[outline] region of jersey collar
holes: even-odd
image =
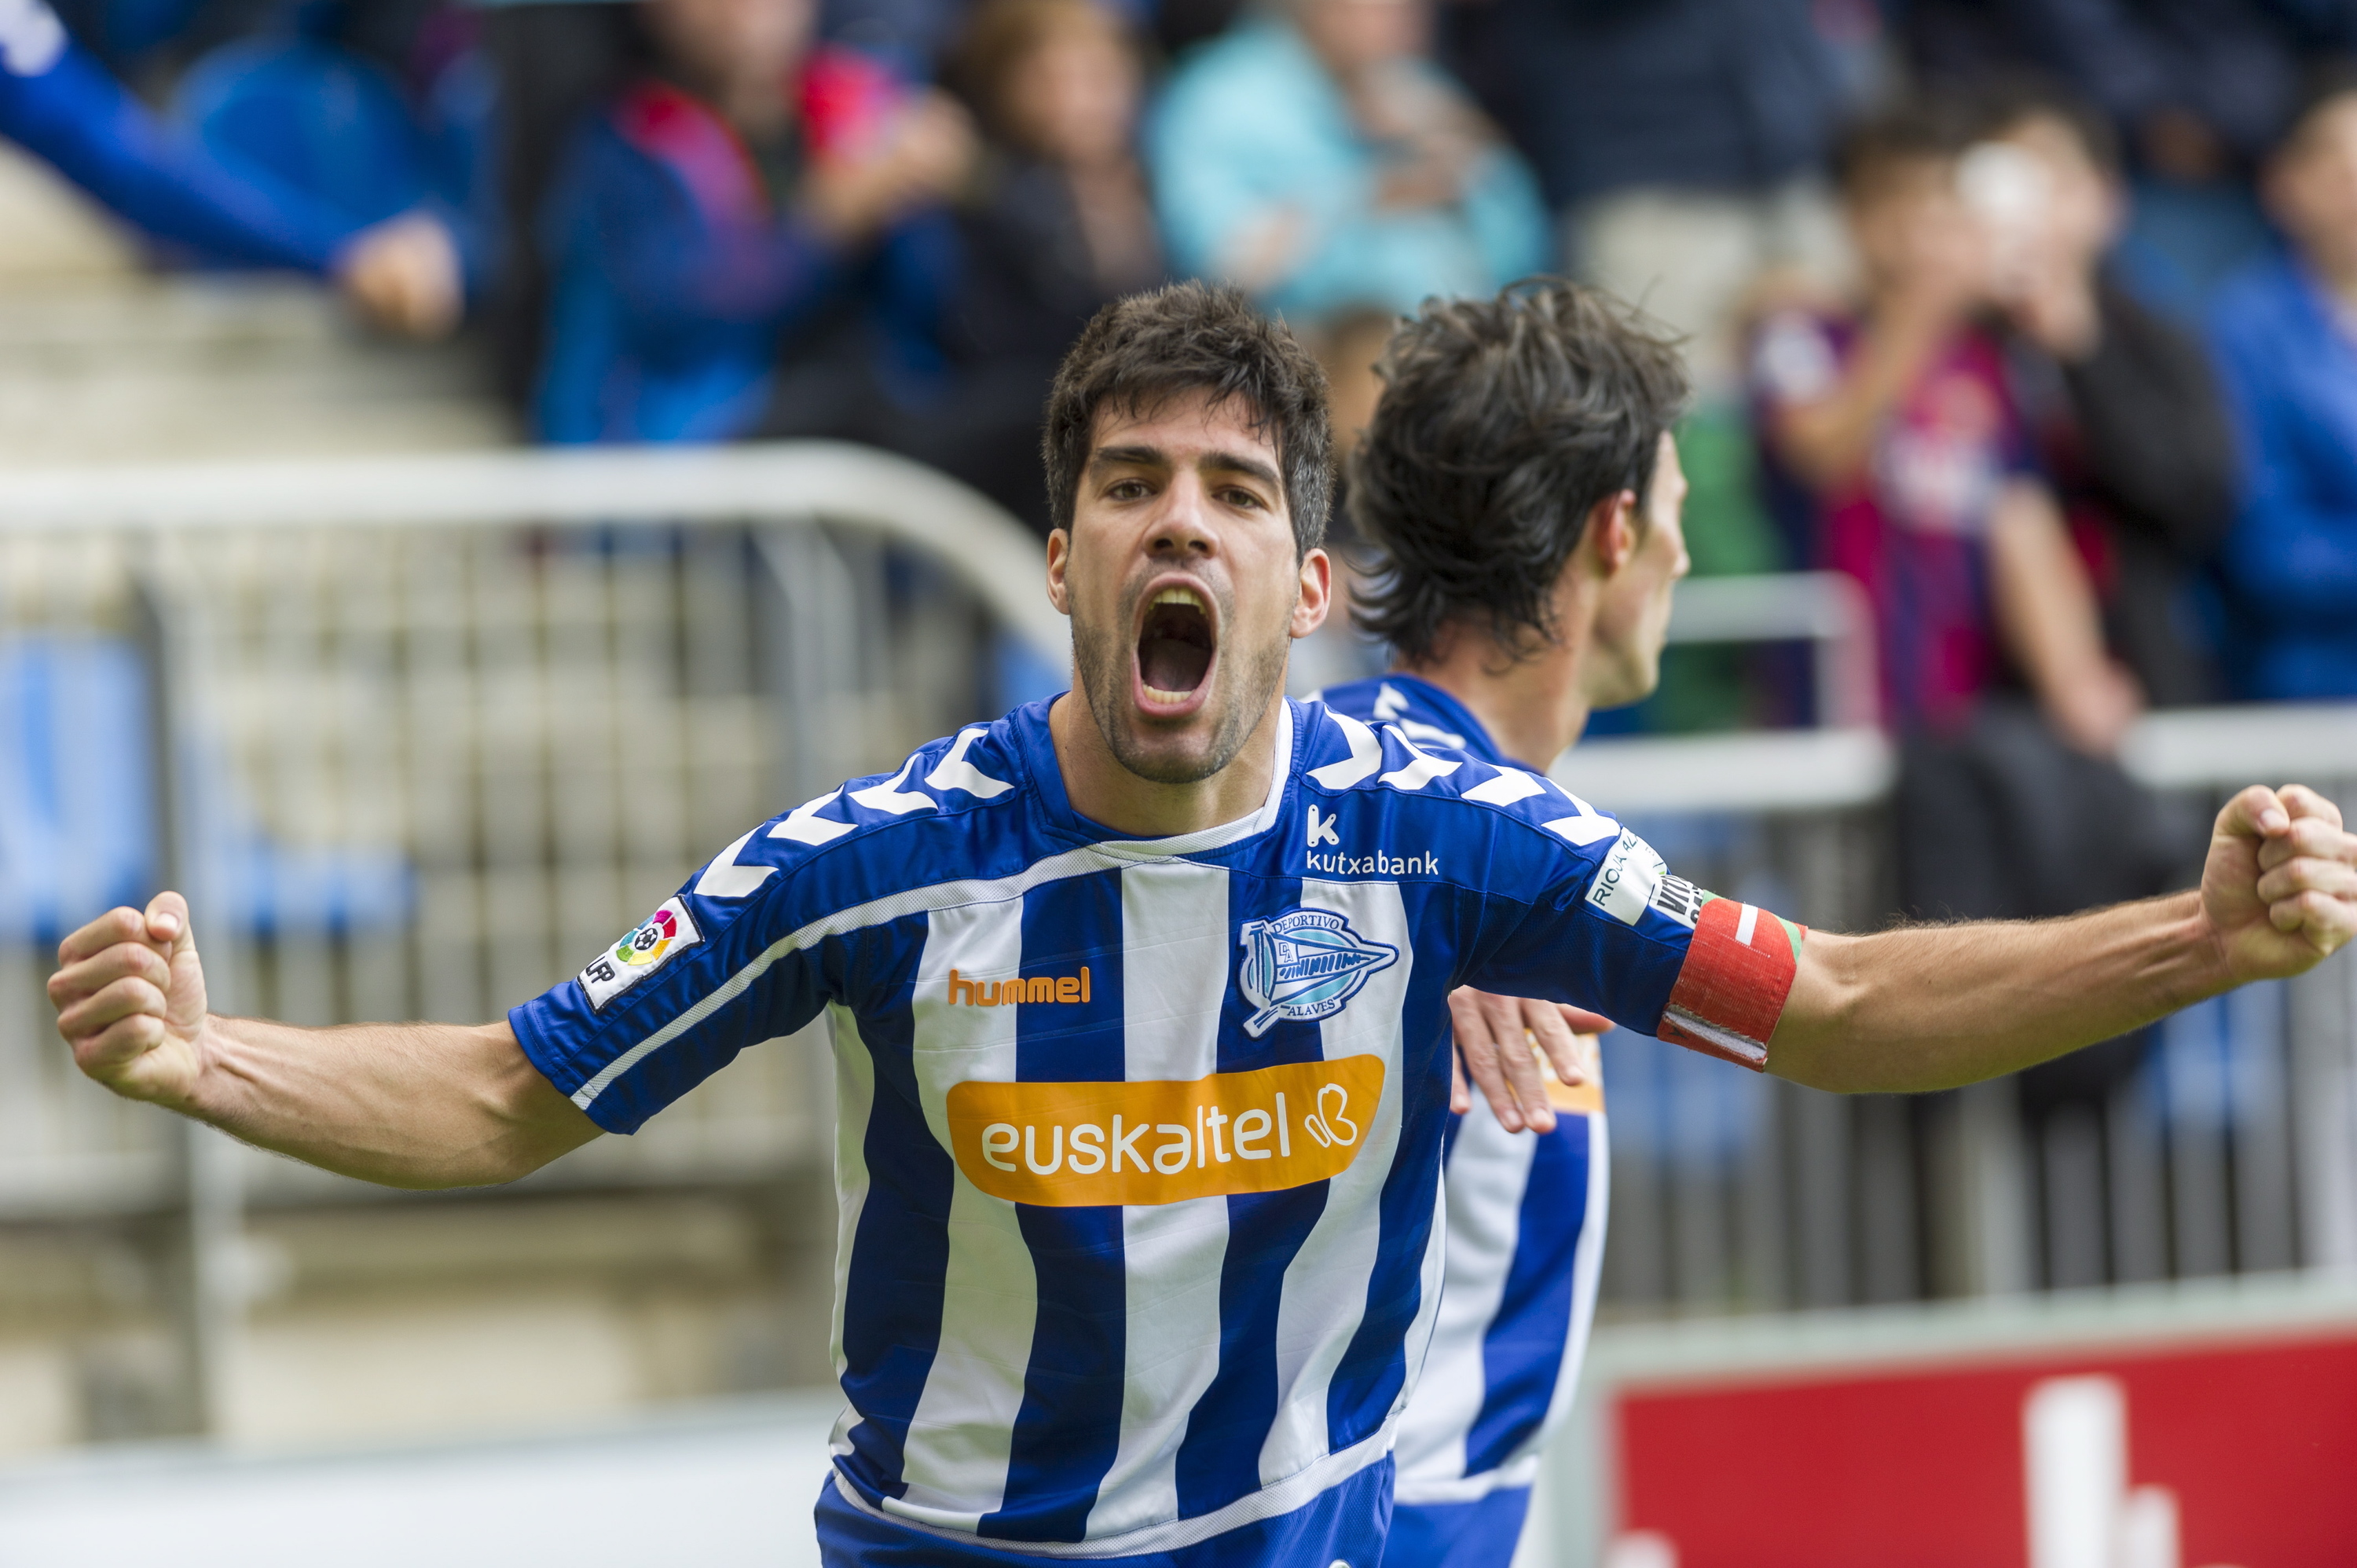
[[[1056,755],[1048,718],[1051,701],[1028,704],[1009,716],[1034,786],[1034,798],[1049,826],[1066,836],[1117,854],[1143,859],[1157,859],[1208,852],[1237,843],[1265,832],[1275,823],[1299,762],[1301,728],[1291,699],[1281,701],[1275,743],[1275,762],[1267,796],[1258,809],[1248,816],[1192,833],[1146,840],[1132,839],[1076,811],[1071,806]]]

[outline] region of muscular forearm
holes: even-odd
[[[348,1176],[394,1187],[431,1189],[514,1180],[595,1136],[598,1129],[532,1067],[505,1022],[487,1026],[366,1025],[312,1030],[264,1020],[207,1017],[199,1042],[200,1065],[184,1109],[245,1141]]]
[[[2196,894],[2187,892],[2052,921],[1905,929],[1861,938],[1810,932],[1792,993],[1769,1048],[1768,1070],[1812,1087],[1846,1092],[1910,1092],[1950,1088],[2010,1072],[2127,1031],[2230,987],[2234,983]]]

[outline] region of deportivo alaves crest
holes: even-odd
[[[1341,1011],[1372,974],[1395,962],[1397,949],[1361,938],[1338,913],[1297,908],[1272,920],[1249,920],[1241,929],[1238,940],[1245,950],[1239,972],[1239,987],[1256,1011],[1243,1024],[1247,1036],[1257,1038],[1280,1019],[1319,1021]]]

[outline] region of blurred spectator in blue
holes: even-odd
[[[1881,27],[1874,0],[1486,0],[1448,8],[1455,59],[1482,101],[1536,166],[1547,202],[1561,217],[1570,268],[1684,336],[1701,406],[1736,404],[1741,398],[1739,328],[1746,293],[1762,273],[1790,268],[1823,285],[1839,282],[1845,267],[1839,217],[1820,174],[1834,134],[1871,84]]]
[[[431,337],[447,331],[457,320],[462,299],[459,256],[447,227],[428,214],[409,210],[371,222],[323,204],[257,170],[223,162],[189,136],[163,124],[74,42],[43,0],[0,0],[0,133],[44,158],[104,205],[152,237],[188,248],[206,259],[231,264],[302,270],[330,277],[362,313],[387,328]]]
[[[1987,137],[1961,159],[1960,188],[1988,233],[2015,398],[2102,601],[2106,640],[2157,707],[2217,701],[2221,683],[2197,604],[2196,582],[2233,517],[2233,444],[2209,357],[2199,338],[2141,304],[2118,282],[2106,260],[2123,228],[2126,199],[2110,123],[2059,92],[2025,81],[1993,91],[1987,102]]]
[[[2274,700],[2357,696],[2357,70],[2345,64],[2328,68],[2264,173],[2264,199],[2289,245],[2227,285],[2212,317],[2212,340],[2242,447],[2244,481],[2236,520],[2222,555],[2230,609],[2229,667],[2235,687],[2244,696]]]
[[[1429,294],[1484,294],[1546,264],[1549,248],[1546,219],[1532,176],[1452,81],[1429,60],[1427,0],[1289,0],[1278,13],[1201,47],[1173,76],[1148,133],[1149,157],[1172,260],[1181,271],[1234,280],[1268,307],[1305,320],[1341,307],[1377,305],[1408,312]]]
[[[751,432],[827,433],[870,393],[862,375],[891,392],[899,372],[937,369],[892,358],[903,349],[920,361],[937,328],[949,254],[941,228],[916,220],[966,178],[974,143],[965,115],[940,93],[908,90],[874,62],[844,50],[810,48],[811,0],[645,0],[641,11],[660,62],[584,127],[551,199],[545,246],[554,275],[534,411],[538,434],[554,442],[713,440]],[[781,359],[810,374],[790,386],[777,375]]]
[[[959,209],[960,274],[943,333],[956,389],[901,448],[967,480],[1045,532],[1049,525],[1038,431],[1039,415],[1061,357],[1087,321],[1111,299],[1164,281],[1161,239],[1135,143],[1144,81],[1139,48],[1124,21],[1098,0],[985,0],[950,61],[950,80],[975,113],[987,136],[979,177]]]

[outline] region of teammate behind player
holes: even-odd
[[[1364,439],[1350,459],[1351,516],[1381,561],[1358,618],[1394,650],[1394,673],[1325,690],[1322,702],[1372,725],[1396,725],[1409,741],[1538,774],[1579,736],[1590,709],[1639,700],[1656,683],[1665,583],[1686,571],[1679,514],[1685,489],[1670,430],[1688,391],[1678,353],[1597,293],[1545,280],[1508,288],[1493,299],[1433,301],[1394,334],[1380,364],[1385,386]],[[1523,1526],[1543,1441],[1570,1405],[1596,1298],[1606,1226],[1608,1149],[1600,1081],[1539,1083],[1524,1033],[1557,1043],[1577,1025],[1548,1004],[1462,991],[1450,999],[1457,1041],[1477,1080],[1445,1148],[1446,1282],[1426,1365],[1398,1430],[1395,1505],[1384,1568],[1504,1568]]]
[[[831,791],[748,832],[581,974],[490,1025],[305,1027],[210,1015],[186,906],[176,893],[102,917],[66,940],[49,992],[81,1069],[101,1082],[325,1167],[397,1186],[446,1187],[514,1179],[604,1131],[630,1132],[748,1047],[829,1014],[836,1052],[839,1234],[834,1355],[846,1402],[817,1517],[829,1564],[1023,1564],[1076,1557],[1143,1568],[1378,1563],[1390,1512],[1393,1433],[1429,1337],[1440,1285],[1437,1199],[1449,1093],[1448,993],[1460,985],[1587,1006],[1626,1026],[1835,1090],[1928,1090],[2019,1069],[2251,979],[2303,972],[2357,930],[2357,842],[2312,792],[2247,789],[2220,815],[2201,891],[2049,923],[1807,936],[1749,905],[1684,897],[1641,840],[1525,770],[1438,752],[1281,693],[1288,647],[1327,612],[1328,416],[1316,364],[1233,292],[1189,284],[1118,302],[1090,323],[1059,375],[1049,409],[1049,596],[1073,620],[1077,691],[923,746],[896,770]],[[1661,562],[1598,640],[1623,659],[1656,643],[1674,573]]]

